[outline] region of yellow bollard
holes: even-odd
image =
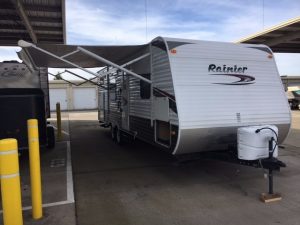
[[[21,192],[19,171],[19,167],[18,148],[16,139],[2,139],[0,142],[0,164],[1,186],[2,205],[3,211],[3,219],[4,225],[23,225],[22,209],[21,198]]]
[[[57,123],[57,140],[60,141],[62,136],[61,120],[61,116],[60,103],[58,102],[56,103],[56,107]]]
[[[33,218],[35,219],[39,219],[43,216],[42,207],[42,201],[41,180],[40,159],[39,139],[38,126],[38,120],[36,119],[30,119],[27,121],[28,133],[29,154],[30,168],[31,192],[32,206],[32,210]]]

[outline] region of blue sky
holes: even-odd
[[[148,42],[157,36],[164,36],[203,40],[226,41],[235,41],[264,29],[300,15],[300,0],[251,0],[152,0],[109,0],[66,0],[67,34],[67,44],[106,45],[139,44]],[[275,54],[280,74],[296,75],[300,75],[300,68],[298,65],[300,61],[300,54]],[[0,61],[12,59],[16,59],[15,49],[0,47]]]
[[[283,0],[279,1],[265,0],[190,0],[147,0],[147,39],[146,35],[145,0],[131,0],[119,1],[115,0],[107,1],[92,0],[88,1],[75,1],[67,1],[67,15],[68,39],[69,43],[84,43],[88,42],[92,44],[131,44],[144,43],[159,35],[186,38],[225,41],[233,41],[281,22],[300,15],[300,1],[296,0]]]

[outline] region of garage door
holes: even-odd
[[[75,110],[90,109],[95,109],[97,108],[96,93],[96,88],[92,87],[90,88],[73,88],[73,105]]]
[[[62,110],[67,110],[68,108],[67,94],[67,90],[62,88],[58,89],[49,89],[50,101],[50,109],[51,111],[55,111],[56,109],[56,103],[59,102],[60,102],[61,111]]]

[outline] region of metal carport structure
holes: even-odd
[[[258,33],[254,34],[242,39],[238,40],[237,43],[262,44],[269,46],[275,53],[300,53],[300,17],[292,19]]]
[[[237,43],[262,44],[264,44],[270,47],[274,53],[300,53],[300,17],[292,19],[270,28],[263,31],[237,41]],[[300,76],[282,76],[281,78],[286,91],[288,86],[298,86],[300,83]]]
[[[66,40],[65,4],[65,0],[0,0],[0,46],[17,46],[17,41],[21,39],[32,42],[32,43],[65,44]]]

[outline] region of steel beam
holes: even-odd
[[[295,32],[295,31],[293,32],[288,33],[290,34],[284,34],[280,37],[273,38],[269,40],[264,42],[264,44],[265,44],[271,47],[277,45],[281,43],[285,43],[291,40],[293,40],[299,38],[300,35],[300,31]]]
[[[34,31],[31,25],[27,15],[24,9],[23,5],[20,0],[11,0],[15,6],[16,9],[18,14],[22,20],[26,28],[26,29],[30,36],[33,42],[33,43],[37,43],[37,39],[38,40]]]

